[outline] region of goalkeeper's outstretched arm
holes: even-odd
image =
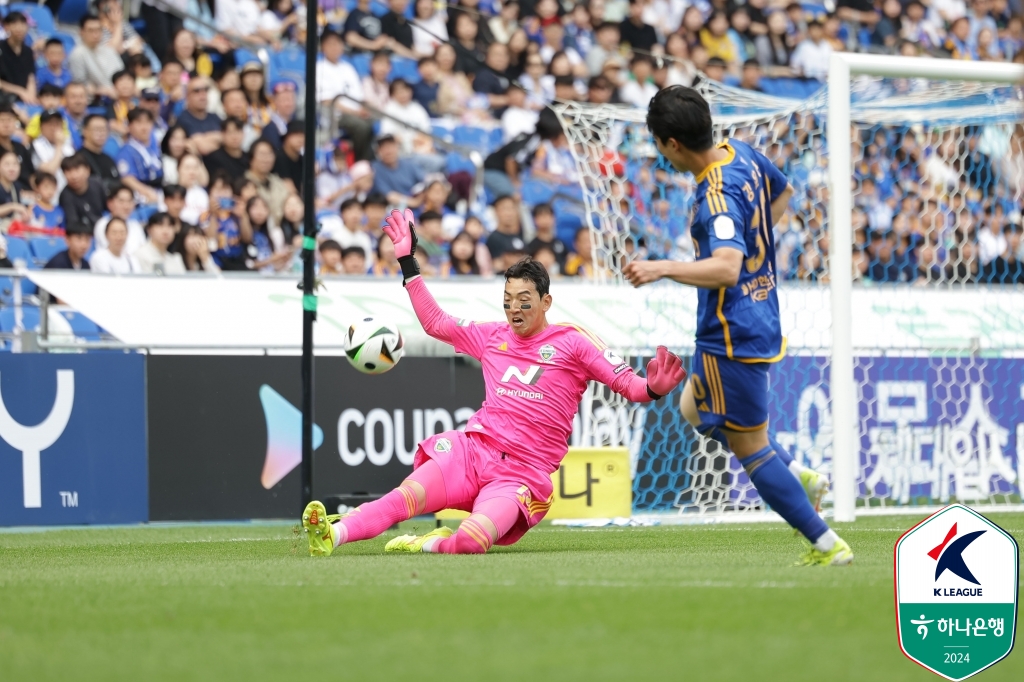
[[[671,353],[663,345],[657,348],[655,355],[648,364],[646,379],[634,373],[624,360],[585,343],[579,346],[579,353],[587,367],[591,379],[601,382],[631,402],[644,403],[654,401],[670,393],[685,379],[686,375],[679,357]]]
[[[420,275],[416,275],[410,280],[406,280],[405,285],[417,317],[424,331],[431,337],[451,345],[455,345],[452,330],[458,323],[457,319],[442,310],[427,288],[425,283]]]

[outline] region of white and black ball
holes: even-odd
[[[404,341],[398,328],[395,324],[378,317],[366,317],[350,325],[346,336],[345,351],[349,361],[356,370],[368,374],[382,374],[395,366],[404,354]]]

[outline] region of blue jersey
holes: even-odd
[[[49,84],[55,85],[63,90],[72,82],[72,74],[70,70],[62,66],[60,73],[55,74],[50,70],[48,66],[37,67],[36,76],[38,90],[44,85]]]
[[[149,147],[144,146],[131,137],[128,142],[118,152],[116,158],[117,168],[120,175],[133,177],[150,186],[158,188],[162,187],[163,173],[162,158],[160,148],[152,142]]]
[[[736,286],[716,289],[698,288],[698,320],[695,346],[704,352],[733,359],[761,362],[773,362],[781,359],[785,351],[785,341],[782,336],[776,287],[775,252],[770,204],[787,188],[787,179],[768,159],[745,143],[737,140],[729,140],[718,145],[728,154],[727,158],[708,167],[699,177],[691,229],[697,260],[709,258],[717,248],[733,248],[742,252],[745,257]]]
[[[45,209],[37,204],[32,208],[33,217],[44,226],[50,228],[65,228],[65,214],[63,210],[60,206],[56,206],[50,209]]]
[[[230,211],[223,210],[209,213],[207,220],[200,220],[205,224],[212,220],[217,226],[216,236],[218,247],[212,254],[214,261],[222,268],[230,261],[240,260],[244,255],[244,247],[242,243],[239,225],[234,215]]]

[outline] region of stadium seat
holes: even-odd
[[[43,5],[32,3],[14,3],[9,6],[8,11],[18,11],[24,14],[29,20],[29,31],[41,37],[47,37],[53,34],[57,31],[54,18],[49,8]]]
[[[422,80],[419,74],[417,62],[412,59],[398,56],[394,56],[391,61],[392,63],[392,69],[388,80],[393,80],[401,78],[412,84],[418,83]]]
[[[250,62],[257,62],[262,63],[258,56],[251,51],[244,48],[237,48],[234,53],[236,62],[239,68]]]
[[[0,277],[0,304],[6,305],[10,304],[13,300],[14,287],[13,284],[13,278],[9,277]]]
[[[432,127],[432,132],[434,136],[451,143],[453,139],[452,129],[450,126],[433,122]]]
[[[495,127],[489,131],[489,152],[499,149],[503,144],[504,131],[499,127]]]
[[[554,190],[550,185],[528,177],[522,184],[521,189],[521,198],[527,205],[532,206],[537,204],[550,202],[554,195]]]
[[[91,340],[96,340],[100,338],[100,328],[91,320],[82,314],[78,312],[70,310],[61,310],[60,313],[68,322],[75,336]]]
[[[346,57],[355,69],[360,78],[364,78],[370,74],[370,67],[371,53],[361,53],[350,55]]]
[[[135,220],[144,225],[145,225],[151,216],[157,212],[157,206],[153,205],[144,205],[136,208],[130,216],[130,220]]]
[[[36,261],[41,265],[47,262],[56,255],[67,248],[63,239],[54,237],[37,237],[30,240],[29,244],[31,252]]]
[[[291,78],[301,85],[305,79],[305,51],[297,47],[294,46],[285,48],[278,52],[272,53],[271,58],[271,69],[274,74],[274,78]]]
[[[38,331],[40,320],[40,312],[38,307],[29,305],[22,305],[23,317],[23,328],[32,331]],[[13,306],[0,309],[0,331],[9,333],[14,331],[15,327],[15,308]]]
[[[797,99],[806,99],[812,96],[822,88],[823,84],[816,80],[812,80],[789,78],[762,78],[760,84],[765,93],[773,96]]]
[[[556,223],[555,228],[557,237],[571,247],[574,241],[576,233],[583,223],[581,217],[574,213],[562,211],[556,211]]]
[[[475,175],[476,171],[475,165],[468,159],[456,153],[448,153],[446,160],[446,174],[450,174],[462,171]]]
[[[377,17],[380,17],[388,13],[390,10],[386,2],[382,2],[381,0],[373,0],[371,3],[370,10],[373,15]]]
[[[453,142],[458,145],[464,146],[484,154],[488,153],[490,146],[489,131],[483,128],[470,126],[457,126],[453,132]]]
[[[88,0],[64,0],[61,4],[58,12],[57,19],[61,24],[72,25],[78,25],[80,18],[89,12],[89,4]]]
[[[20,259],[28,263],[33,262],[33,257],[30,246],[26,240],[19,237],[7,237],[7,246],[8,258],[13,262]]]
[[[70,34],[62,32],[57,32],[52,34],[51,38],[57,38],[63,43],[66,54],[70,55],[76,44],[75,37]]]

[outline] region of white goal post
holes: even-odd
[[[1024,65],[987,62],[983,63],[940,59],[899,57],[835,52],[830,56],[828,79],[827,126],[829,140],[830,242],[835,245],[852,244],[851,131],[851,77],[861,75],[881,77],[1016,84],[1024,82]],[[831,375],[831,392],[833,419],[837,435],[832,444],[833,471],[834,517],[836,521],[854,521],[856,516],[856,444],[859,440],[857,429],[857,403],[852,336],[852,254],[848,248],[832,249],[830,288],[832,316]]]

